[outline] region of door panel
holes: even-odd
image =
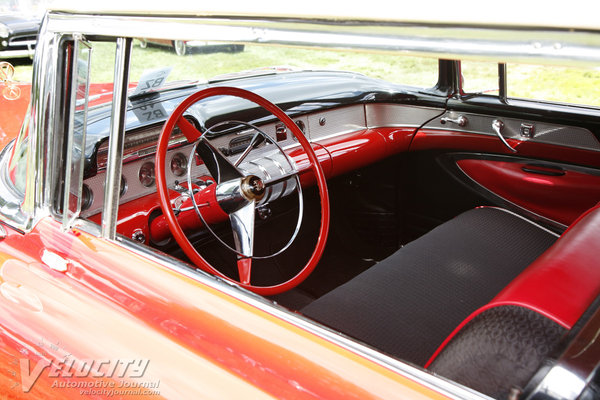
[[[583,111],[579,108],[559,105],[547,105],[548,109],[541,109],[542,104],[519,102],[508,104],[493,103],[490,99],[488,104],[477,99],[462,101],[453,99],[448,102],[449,110],[444,114],[431,120],[418,130],[411,144],[410,151],[422,155],[433,154],[443,170],[471,189],[470,199],[489,204],[505,207],[560,231],[570,224],[582,213],[600,201],[600,113],[590,109]],[[444,201],[450,203],[448,193],[444,193]]]
[[[494,194],[522,208],[539,215],[568,226],[582,213],[600,201],[600,170],[578,167],[562,164],[536,160],[506,157],[475,156],[467,155],[467,158],[457,159],[456,163],[463,173],[482,187]]]

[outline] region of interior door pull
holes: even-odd
[[[524,172],[537,174],[549,176],[562,176],[566,174],[566,172],[563,168],[555,166],[539,164],[527,164],[521,167]]]
[[[500,120],[496,119],[492,121],[492,128],[493,130],[502,142],[511,152],[515,153],[518,151],[510,145],[506,140],[502,134],[502,131],[504,127],[504,123]]]

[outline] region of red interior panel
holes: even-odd
[[[556,168],[551,164],[530,161],[514,160],[516,162],[479,159],[464,159],[456,162],[462,171],[481,186],[510,202],[537,214],[565,225],[571,224],[577,217],[600,201],[600,176],[561,166]]]

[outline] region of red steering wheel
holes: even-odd
[[[316,266],[324,250],[329,228],[329,199],[324,173],[313,149],[297,125],[277,106],[253,92],[233,87],[214,87],[201,90],[188,97],[175,109],[166,122],[160,135],[156,156],[156,179],[161,208],[173,236],[186,255],[198,268],[232,282],[261,295],[274,295],[293,288],[309,276]],[[253,240],[255,208],[264,194],[266,186],[275,182],[280,183],[282,178],[271,182],[265,181],[254,175],[245,174],[228,160],[221,152],[208,143],[203,133],[182,116],[197,101],[211,97],[224,95],[236,97],[250,101],[260,106],[278,118],[295,137],[306,153],[317,182],[320,199],[321,219],[317,242],[310,258],[302,269],[292,278],[284,282],[270,286],[256,286],[250,283],[253,254]],[[210,200],[202,206],[214,208],[214,212],[222,214],[230,218],[237,247],[237,264],[240,280],[236,281],[220,272],[202,257],[192,244],[184,232],[172,206],[166,179],[166,158],[170,137],[177,124],[189,143],[194,143],[198,153],[208,166],[207,158],[219,176],[217,183],[206,187],[192,196]],[[285,176],[285,179],[295,176],[297,184],[301,185],[297,176],[299,170]],[[199,206],[193,204],[197,212]]]

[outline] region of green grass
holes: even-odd
[[[177,56],[171,48],[154,46],[143,49],[135,41],[131,70],[131,81],[137,81],[144,70],[167,66],[174,67],[168,80],[195,79],[202,81],[221,74],[272,66],[287,66],[303,69],[327,69],[356,71],[372,77],[415,86],[432,87],[437,81],[437,60],[430,58],[407,57],[402,55],[362,53],[358,52],[303,49],[287,47],[271,47],[256,45],[247,45],[241,53],[228,53],[224,52],[204,53],[196,52],[183,57]],[[600,106],[600,71],[558,67],[518,65],[509,64],[508,69],[509,96],[588,105]],[[466,88],[475,92],[497,88],[497,66],[491,63],[464,62],[463,67]],[[115,45],[107,43],[95,43],[92,58],[92,82],[111,82],[113,73]],[[15,79],[21,81],[31,81],[31,63],[20,62],[15,65],[16,69]]]

